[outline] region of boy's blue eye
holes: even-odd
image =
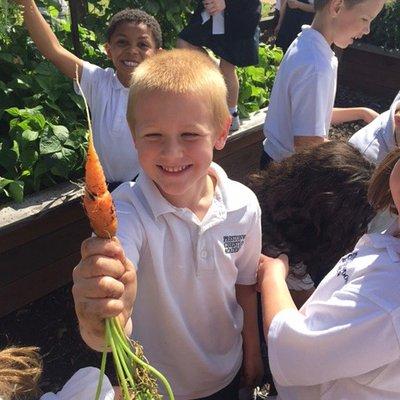
[[[195,139],[200,136],[196,133],[186,132],[188,133],[183,133],[182,136],[183,138],[191,140]]]
[[[156,133],[150,133],[152,134],[147,134],[143,137],[146,139],[151,140],[156,140],[160,138],[161,136],[161,134]]]

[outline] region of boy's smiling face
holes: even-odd
[[[116,28],[111,37],[110,41],[106,43],[105,47],[108,57],[113,63],[116,70],[117,76],[120,81],[125,87],[129,86],[131,75],[135,68],[145,59],[155,54],[157,50],[156,44],[152,33],[150,29],[146,24],[142,23],[137,24],[132,22],[121,22]]]
[[[225,145],[228,127],[221,132],[217,132],[215,120],[211,110],[210,102],[200,94],[188,93],[184,94],[158,93],[141,93],[134,109],[135,121],[133,137],[141,166],[146,173],[155,183],[164,197],[173,205],[193,209],[202,198],[207,195],[210,188],[208,174],[208,170],[213,157],[213,148],[222,149]]]

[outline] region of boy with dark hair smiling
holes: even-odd
[[[105,50],[115,69],[109,68],[104,69],[80,59],[62,46],[41,14],[33,0],[16,0],[24,7],[24,21],[32,39],[43,56],[55,65],[63,74],[72,79],[76,78],[76,70],[78,66],[78,75],[82,89],[89,105],[93,121],[94,143],[111,190],[124,181],[134,180],[139,171],[139,166],[136,152],[126,119],[126,107],[128,95],[128,88],[132,72],[143,60],[154,55],[162,46],[161,28],[154,18],[143,11],[134,9],[126,9],[114,15],[110,21],[106,36]]]

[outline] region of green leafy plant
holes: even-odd
[[[10,2],[7,0],[0,0],[0,42],[2,41],[9,40],[9,33],[10,29],[16,20],[21,19],[18,6],[14,3]]]
[[[10,117],[8,135],[0,136],[0,198],[10,198],[19,202],[23,200],[24,192],[29,191],[36,191],[44,187],[48,187],[60,182],[82,176],[82,166],[85,155],[86,130],[82,128],[77,128],[71,132],[64,126],[50,123],[43,115],[41,106],[36,107],[20,109],[15,107],[5,110]]]
[[[252,66],[238,69],[238,74],[240,86],[238,107],[241,117],[248,117],[250,113],[258,110],[268,105],[270,94],[276,74],[279,65],[283,56],[282,50],[277,47],[273,47],[261,43],[259,49],[259,66]]]
[[[364,41],[381,47],[387,50],[400,50],[400,0],[394,0],[386,3],[384,9],[372,23],[371,26],[371,30],[370,34],[362,39]]]

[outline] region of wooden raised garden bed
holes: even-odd
[[[72,270],[79,260],[81,242],[90,235],[91,231],[81,205],[82,184],[63,184],[30,197],[23,203],[7,205],[0,209],[0,317],[33,301],[70,282]],[[254,115],[251,120],[244,123],[242,129],[229,137],[226,147],[221,151],[215,153],[215,161],[225,168],[231,178],[243,182],[251,171],[257,170],[261,152],[262,132],[262,125],[265,118],[265,109]]]
[[[387,95],[394,97],[400,89],[400,52],[389,52],[371,44],[361,43],[356,43],[343,51],[340,56],[339,68],[338,72],[339,82],[356,90],[360,90],[372,95]]]

